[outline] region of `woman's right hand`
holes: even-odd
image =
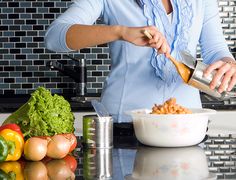
[[[155,26],[147,26],[143,27],[123,27],[121,38],[121,39],[136,45],[139,46],[146,46],[154,48],[158,50],[158,53],[169,54],[170,52],[170,48],[165,37],[162,34]],[[149,32],[152,37],[152,39],[149,39],[144,33],[145,30]]]

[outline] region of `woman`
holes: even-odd
[[[51,24],[46,34],[46,47],[51,50],[59,52],[67,52],[99,44],[109,43],[111,61],[111,71],[106,80],[101,98],[102,102],[110,112],[116,122],[131,122],[130,118],[124,113],[132,109],[145,108],[151,108],[154,103],[160,104],[171,97],[177,98],[177,103],[189,108],[200,108],[201,104],[199,92],[198,90],[183,83],[174,66],[166,56],[170,54],[179,60],[180,58],[179,51],[186,50],[194,56],[196,56],[197,43],[200,43],[202,55],[204,62],[211,65],[206,69],[205,74],[207,76],[214,70],[218,70],[210,86],[214,90],[217,81],[223,77],[222,85],[218,88],[219,92],[230,91],[236,83],[236,66],[232,63],[225,63],[234,61],[233,57],[230,53],[223,37],[218,11],[217,0],[116,0],[75,0],[71,7]],[[92,25],[99,17],[103,20],[105,25]],[[142,33],[146,30],[154,37],[150,40]]]

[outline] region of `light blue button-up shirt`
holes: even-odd
[[[66,31],[74,24],[81,24],[92,25],[99,17],[103,19],[104,23],[108,25],[119,25],[135,27],[154,25],[164,34],[171,48],[171,55],[180,60],[179,53],[180,50],[186,50],[196,57],[197,45],[199,43],[201,47],[202,56],[205,63],[209,64],[224,57],[232,57],[226,44],[222,31],[218,11],[217,0],[171,0],[173,8],[172,22],[169,21],[161,0],[75,0],[71,7],[51,24],[46,34],[45,41],[48,49],[59,52],[65,52],[72,51],[67,47],[66,40]],[[155,103],[161,104],[169,98],[174,96],[177,100],[177,103],[188,108],[200,108],[201,104],[199,92],[198,90],[183,83],[174,66],[164,55],[158,55],[155,49],[147,47],[140,47],[124,41],[119,40],[109,43],[111,62],[111,71],[106,80],[102,95],[102,102],[113,116],[115,121],[120,122],[128,122],[132,120],[124,113],[127,111],[140,108],[151,108]]]

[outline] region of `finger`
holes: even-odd
[[[162,36],[154,35],[156,36],[152,36],[154,37],[150,40],[149,41],[150,44],[155,43],[157,43],[161,37]]]
[[[231,67],[228,63],[225,63],[216,73],[213,78],[210,84],[210,88],[213,89],[217,86],[218,82],[221,81],[221,80],[223,76]]]
[[[166,45],[163,43],[161,47],[160,47],[158,51],[160,55],[161,54],[165,54],[166,52]]]
[[[159,32],[158,28],[155,26],[148,26],[146,30],[153,36],[158,32]]]
[[[153,43],[148,45],[151,46],[149,47],[156,48],[156,43]]]
[[[168,45],[165,41],[160,48],[160,50],[159,48],[160,53],[167,54],[168,52]]]
[[[145,36],[146,38],[151,39],[154,37],[152,35],[148,30],[144,29],[146,30],[142,30],[142,32]]]
[[[204,71],[204,75],[205,77],[209,76],[212,72],[214,70],[222,66],[224,63],[223,61],[218,61],[208,66]]]
[[[152,47],[153,47],[154,44],[156,44],[156,47],[154,48],[158,49],[159,53],[163,53],[165,54],[170,52],[170,48],[167,42],[166,41],[166,40],[158,30],[156,27],[151,27],[153,31],[144,30],[144,33],[146,37],[150,39],[149,42],[149,46]]]
[[[165,53],[165,56],[169,59],[171,55],[170,52],[166,52],[168,53]]]
[[[159,53],[163,54],[160,52],[160,49],[157,49],[156,44],[157,43],[151,43],[153,44],[149,44],[149,46],[157,50],[159,55]]]
[[[168,43],[167,46],[167,52],[165,53],[170,54],[171,49]]]
[[[158,54],[165,54],[166,56],[167,52],[167,44],[163,44],[158,50]],[[148,46],[155,48],[156,49],[157,49],[156,46],[156,44],[154,43]]]
[[[164,41],[164,38],[160,37],[159,41],[156,43],[156,49],[159,50],[162,45]]]
[[[230,69],[224,76],[222,80],[221,85],[220,85],[218,90],[220,94],[221,93],[224,91],[226,91],[227,88],[231,79],[231,78],[235,72],[235,70],[234,69]]]
[[[169,54],[170,52],[170,48],[168,42],[166,40],[166,38],[163,44],[164,48],[163,46],[164,49],[163,50],[161,46],[161,50],[162,50],[164,54]]]
[[[234,74],[231,79],[231,80],[227,89],[227,91],[231,91],[235,85],[236,83],[236,73],[234,73]]]
[[[156,42],[158,41],[157,38],[158,40],[160,35],[161,35],[157,28],[154,26],[150,26],[146,28],[141,32],[145,35],[146,38],[150,40],[150,43],[152,43],[156,41]]]

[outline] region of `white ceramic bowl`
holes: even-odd
[[[201,142],[204,138],[206,134],[208,122],[208,118],[210,114],[215,114],[216,112],[215,110],[207,109],[191,109],[192,114],[160,114],[162,115],[154,114],[150,114],[151,110],[145,109],[139,109],[128,112],[132,117],[134,126],[135,134],[138,140],[142,143],[146,145],[161,147],[178,147],[195,145]]]
[[[191,146],[193,147],[177,148],[162,148],[146,147],[142,147],[138,148],[135,159],[132,174],[126,176],[125,179],[128,180],[205,180],[216,179],[216,174],[209,173],[208,167],[208,163],[207,158],[204,151],[201,147],[197,146]]]

